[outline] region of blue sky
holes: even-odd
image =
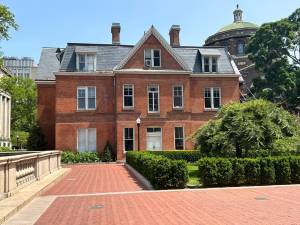
[[[84,1],[74,0],[3,0],[0,3],[7,5],[15,15],[16,20],[20,27],[18,32],[12,31],[11,35],[12,38],[8,41],[1,41],[0,45],[4,55],[21,57],[26,56],[33,57],[38,63],[40,52],[42,47],[65,47],[66,42],[111,43],[111,38],[110,27],[112,22],[121,22],[121,44],[134,44],[140,39],[144,32],[153,24],[166,39],[169,40],[168,32],[171,24],[179,24],[181,28],[180,36],[182,45],[202,45],[207,37],[216,32],[219,28],[232,22],[233,18],[232,12],[238,2],[244,13],[244,21],[254,22],[259,25],[265,22],[273,21],[290,15],[295,9],[300,7],[300,0],[294,0],[208,0],[153,0],[149,1],[137,0],[112,0],[108,1],[98,0],[86,0]]]

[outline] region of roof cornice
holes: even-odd
[[[35,83],[38,84],[50,84],[48,85],[52,84],[56,84],[56,81],[54,80],[35,80]]]
[[[192,73],[192,71],[176,70],[152,70],[134,69],[122,69],[118,70],[114,70],[114,74],[188,74],[188,75]]]
[[[196,73],[198,74],[193,74],[189,75],[192,77],[207,78],[236,78],[240,77],[240,74],[212,74],[202,73]]]
[[[154,27],[153,24],[151,27],[144,35],[134,47],[135,48],[131,49],[127,56],[113,69],[118,70],[122,69],[129,60],[140,48],[150,36],[150,35],[154,35],[157,39],[162,45],[173,57],[179,64],[183,69],[189,71],[190,69],[186,63],[184,61],[175,51],[168,43],[160,34]]]
[[[113,71],[98,71],[94,72],[57,72],[53,74],[56,76],[114,76]]]

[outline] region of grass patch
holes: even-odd
[[[198,166],[197,164],[189,163],[187,167],[188,167],[189,180],[188,181],[187,186],[197,186],[195,187],[201,186],[201,184],[198,177]]]

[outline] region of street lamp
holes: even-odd
[[[139,116],[136,121],[138,130],[138,151],[140,151],[140,127],[141,121],[140,116]]]
[[[17,148],[19,151],[19,135],[16,136],[16,143],[17,141],[16,145],[17,143]]]

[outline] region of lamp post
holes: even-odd
[[[141,120],[139,116],[136,121],[138,130],[138,151],[140,151],[140,128]]]
[[[17,148],[19,151],[19,135],[16,136],[16,143],[17,141],[16,145],[17,143]]]

